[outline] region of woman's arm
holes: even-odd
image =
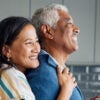
[[[97,96],[93,97],[89,100],[100,100],[100,95]]]
[[[75,77],[73,77],[72,73],[70,73],[68,68],[67,67],[63,69],[65,70],[62,72],[59,66],[57,70],[58,74],[58,77],[59,83],[61,87],[60,93],[59,94],[57,100],[69,100],[72,94],[74,88],[76,87],[77,83],[75,81]]]

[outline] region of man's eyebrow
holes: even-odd
[[[64,18],[64,21],[68,22],[73,23],[73,20],[70,18]]]

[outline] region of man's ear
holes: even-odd
[[[53,37],[54,33],[52,29],[49,25],[45,25],[45,24],[41,26],[41,30],[43,34],[44,37],[49,39],[53,39]]]
[[[2,50],[3,56],[4,54],[7,58],[11,58],[11,54],[9,46],[5,45],[4,45],[2,49]]]

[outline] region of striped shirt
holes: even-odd
[[[0,78],[0,100],[35,100],[34,94],[33,94],[29,85],[24,74],[13,67],[11,68],[10,68],[6,70],[3,71]]]

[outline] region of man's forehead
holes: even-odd
[[[68,22],[69,22],[73,23],[73,19],[69,13],[70,12],[66,12],[61,10],[59,12],[59,16],[62,20],[62,18]]]
[[[68,23],[73,23],[73,21],[72,17],[67,17],[69,18],[64,18],[64,21]]]

